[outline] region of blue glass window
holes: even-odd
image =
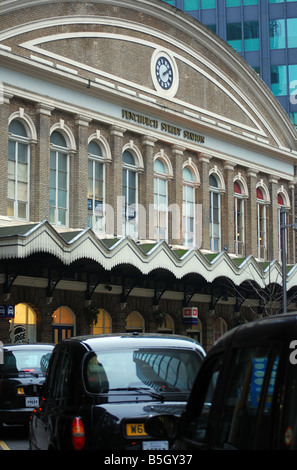
[[[287,19],[287,30],[288,44],[288,48],[296,48],[297,46],[297,18],[291,18]]]
[[[287,94],[287,72],[286,67],[285,65],[281,65],[279,66],[275,66],[271,67],[271,89],[275,96],[282,96]]]
[[[285,20],[283,19],[272,19],[274,20],[270,20],[269,25],[270,45],[270,49],[281,49],[286,47],[286,41],[285,24]]]
[[[283,0],[269,0],[269,3],[282,3],[285,1]]]
[[[209,9],[216,8],[216,0],[201,0],[201,9]]]
[[[184,11],[188,11],[197,10],[199,9],[199,0],[184,0]]]
[[[227,42],[235,49],[239,52],[243,51],[242,50],[242,34],[241,23],[228,23],[227,26]]]
[[[291,104],[297,104],[297,65],[295,64],[293,65],[289,65],[288,68],[289,89],[290,96],[290,100]]]
[[[228,7],[232,7],[241,6],[241,0],[226,0],[226,6]],[[253,5],[257,5],[258,4],[258,0],[243,0],[242,2],[243,6]]]
[[[241,0],[226,0],[226,6],[229,7],[241,6]]]
[[[259,50],[259,22],[257,21],[247,21],[249,22],[244,22],[244,45],[245,51],[254,51]]]

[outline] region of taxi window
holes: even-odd
[[[215,446],[222,448],[249,449],[256,447],[260,449],[268,448],[271,425],[272,407],[272,403],[275,385],[275,381],[279,360],[279,353],[269,347],[255,347],[251,348],[242,348],[235,351],[229,368],[226,390],[222,399],[221,419],[217,430]]]
[[[197,382],[195,386],[188,409],[188,413],[191,419],[186,423],[185,430],[185,437],[191,441],[193,446],[203,447],[207,441],[208,437],[207,431],[211,429],[213,425],[212,420],[213,414],[211,414],[216,387],[223,362],[223,355],[220,354],[209,361],[207,369],[202,379]],[[200,400],[196,399],[201,395],[202,403],[202,408],[200,412],[198,411],[200,407]]]
[[[148,348],[134,349],[104,350],[94,351],[87,356],[84,365],[84,372],[85,384],[88,391],[94,393],[105,393],[111,391],[115,391],[126,390],[130,387],[148,387],[155,391],[184,393],[188,394],[192,387],[203,358],[191,350],[178,348],[174,349],[159,349],[146,347]]]

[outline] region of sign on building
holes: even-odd
[[[0,305],[0,318],[14,318],[15,314],[15,307],[12,305]]]
[[[183,323],[186,325],[197,325],[198,321],[198,308],[196,307],[184,307],[183,310]]]

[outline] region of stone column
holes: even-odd
[[[38,138],[36,148],[34,168],[34,173],[35,177],[33,182],[34,186],[34,194],[35,198],[34,205],[34,212],[36,220],[49,220],[49,190],[50,144],[51,112],[54,108],[44,104],[40,103],[36,106],[37,116],[37,132]]]
[[[0,128],[1,130],[0,135],[1,161],[1,166],[0,173],[1,177],[0,194],[0,208],[1,212],[5,217],[7,214],[7,197],[8,163],[8,140],[9,136],[8,131],[8,121],[10,113],[10,99],[14,96],[4,93],[3,100],[2,104],[0,104],[1,108],[0,119]]]
[[[204,154],[200,154],[199,157],[200,167],[201,185],[199,193],[198,201],[202,206],[202,242],[201,249],[209,250],[210,246],[209,231],[209,168],[210,156]]]
[[[39,194],[36,194],[36,180],[35,169],[37,157],[37,147],[38,141],[30,138],[30,200],[29,209],[30,207],[29,220],[32,221],[39,221],[37,208],[39,199]]]
[[[234,253],[234,181],[233,183],[234,175],[234,165],[226,161],[224,164],[226,187],[226,191],[224,203],[221,209],[222,231],[222,248],[226,247],[229,253]]]
[[[154,146],[157,139],[149,136],[144,136],[141,143],[145,146],[144,157],[145,172],[141,175],[143,182],[143,186],[139,188],[139,203],[142,207],[139,211],[139,217],[138,221],[139,229],[138,231],[139,239],[153,239],[154,229],[154,154]]]
[[[123,141],[123,137],[125,132],[124,128],[117,126],[113,126],[110,132],[111,140],[111,144],[112,162],[110,168],[110,177],[107,183],[106,194],[107,198],[107,202],[113,207],[114,211],[114,234],[118,236],[122,236],[122,175],[123,161],[122,157]]]
[[[246,218],[246,234],[249,234],[246,238],[246,256],[252,255],[257,257],[257,205],[256,188],[256,184],[257,172],[254,170],[249,170],[247,175],[248,177],[248,186],[249,196],[246,207],[247,211]]]
[[[168,224],[169,232],[168,237],[169,243],[175,244],[182,245],[183,241],[182,211],[183,199],[183,168],[184,152],[185,148],[177,145],[175,145],[172,150],[173,160],[172,159],[174,179],[171,183],[171,190],[169,194],[169,217]]]
[[[75,123],[77,126],[77,152],[71,159],[70,166],[71,164],[70,179],[70,205],[69,209],[70,217],[70,227],[79,228],[87,228],[87,203],[88,181],[88,130],[90,119],[81,115],[76,115]]]

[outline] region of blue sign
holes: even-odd
[[[266,370],[267,366],[267,358],[266,357],[262,358],[253,358],[253,365],[251,385],[251,394],[252,406],[257,407],[259,402]],[[265,405],[266,407],[270,407],[272,402],[275,381],[277,370],[278,362],[278,358],[276,358],[273,365],[270,378],[267,394]]]
[[[0,318],[14,318],[15,316],[15,309],[14,305],[0,305]]]

